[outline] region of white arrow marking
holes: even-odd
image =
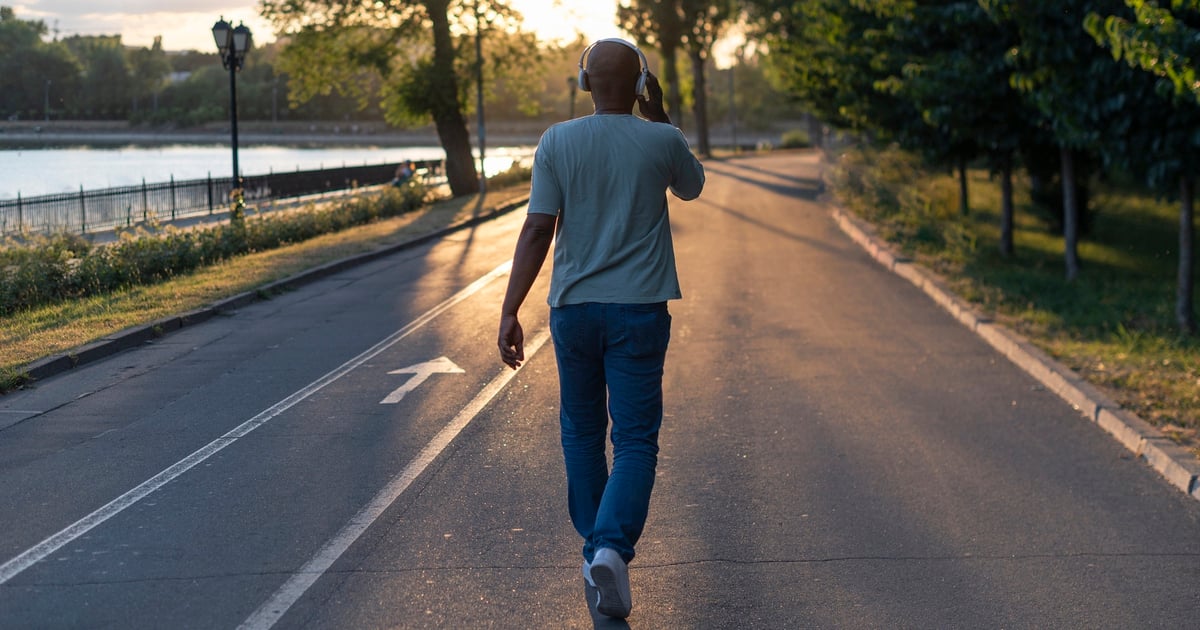
[[[466,373],[446,357],[442,356],[434,360],[416,364],[408,367],[388,372],[390,374],[413,374],[413,377],[382,400],[379,404],[395,404],[401,401],[406,394],[414,390],[434,373]]]

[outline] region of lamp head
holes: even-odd
[[[237,59],[240,67],[244,59],[252,44],[252,38],[250,29],[243,24],[239,24],[232,32],[232,36],[233,52]]]
[[[231,43],[232,26],[222,18],[212,27],[212,33],[220,54],[223,59],[227,56]]]

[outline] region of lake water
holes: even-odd
[[[14,148],[0,146],[0,200],[56,193],[124,186],[168,181],[173,177],[177,180],[232,177],[232,155],[229,145],[179,145],[155,146]],[[344,147],[306,148],[282,146],[250,146],[239,149],[239,167],[244,176],[290,171],[399,162],[408,159],[416,160],[443,159],[445,154],[440,147]],[[497,147],[488,149],[486,169],[488,176],[504,171],[516,160],[526,160],[532,155],[533,147]]]

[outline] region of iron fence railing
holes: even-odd
[[[229,210],[232,181],[227,178],[210,178],[149,184],[74,192],[4,200],[0,200],[0,235],[69,232],[84,234],[155,221],[165,221],[221,213]],[[243,190],[246,202],[252,204],[388,183],[392,180],[399,164],[392,163],[248,176],[243,178]],[[443,178],[441,161],[414,161],[417,174],[430,184]]]

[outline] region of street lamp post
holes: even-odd
[[[250,29],[241,23],[235,28],[222,18],[213,26],[212,31],[223,65],[230,73],[230,104],[232,139],[233,189],[241,188],[241,181],[238,163],[238,133],[236,83],[236,72],[244,66],[245,58],[252,41]]]

